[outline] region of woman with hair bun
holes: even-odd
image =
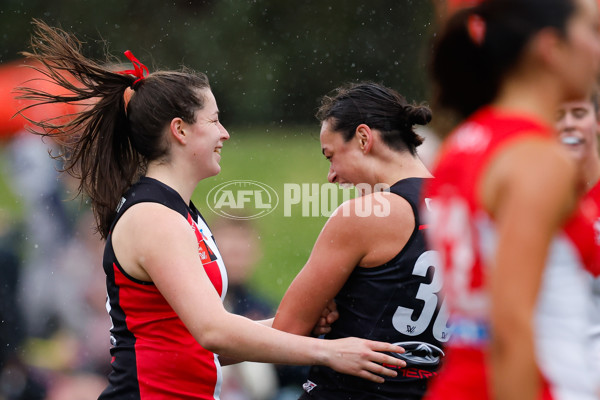
[[[210,229],[191,201],[192,193],[200,180],[220,173],[221,147],[230,136],[219,120],[219,110],[206,75],[189,71],[161,71],[152,73],[130,53],[125,52],[135,68],[117,73],[83,56],[74,35],[35,20],[35,31],[31,41],[32,52],[25,55],[42,62],[47,77],[72,93],[56,95],[33,89],[24,89],[24,96],[38,104],[82,101],[88,104],[73,120],[62,124],[57,120],[33,121],[40,135],[54,137],[62,143],[66,171],[80,178],[80,188],[91,200],[99,233],[106,242],[103,263],[108,291],[107,306],[112,324],[110,335],[112,360],[108,386],[100,396],[100,400],[119,399],[147,400],[168,399],[219,399],[222,378],[221,363],[236,360],[302,365],[323,364],[342,372],[379,382],[398,373],[394,369],[405,362],[381,352],[404,351],[400,346],[354,338],[325,342],[312,338],[289,334],[270,328],[271,320],[257,322],[226,311],[223,304],[227,289],[226,269]],[[61,74],[67,72],[78,80],[75,86]]]
[[[320,140],[322,154],[331,162],[327,180],[332,183],[356,185],[361,195],[345,202],[332,214],[319,235],[308,260],[285,294],[276,314],[273,327],[297,334],[308,335],[328,303],[334,298],[339,315],[324,339],[355,336],[398,344],[407,350],[402,356],[408,367],[398,370],[398,377],[388,379],[382,384],[364,382],[319,366],[312,366],[301,399],[420,399],[425,392],[429,378],[435,375],[443,354],[442,345],[449,337],[445,313],[441,308],[441,278],[437,270],[436,254],[425,249],[421,207],[421,188],[431,175],[419,157],[416,150],[423,140],[414,130],[414,125],[426,125],[432,118],[429,108],[410,104],[396,91],[374,83],[367,82],[343,86],[323,98],[317,117],[321,123]]]
[[[450,313],[452,336],[447,345],[444,363],[427,396],[429,400],[469,400],[598,399],[598,389],[591,362],[589,331],[590,286],[584,275],[585,262],[594,263],[596,250],[584,236],[593,231],[594,215],[580,205],[582,188],[577,177],[575,163],[555,139],[554,126],[556,111],[561,103],[585,97],[597,76],[600,57],[599,16],[595,0],[487,0],[476,6],[459,11],[449,19],[434,48],[432,72],[439,105],[457,113],[463,121],[444,142],[433,173],[435,177],[425,191],[432,210],[428,237],[430,246],[438,251],[444,272],[445,299]],[[570,230],[572,220],[585,230]]]

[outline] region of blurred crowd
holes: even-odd
[[[93,216],[85,203],[78,200],[70,201],[74,195],[69,181],[58,175],[59,164],[48,155],[49,145],[36,136],[23,132],[14,136],[3,149],[3,174],[22,211],[21,217],[7,216],[1,221],[0,254],[0,280],[0,311],[2,322],[0,340],[3,344],[0,356],[0,399],[80,399],[95,398],[105,385],[110,362],[108,335],[110,324],[105,307],[105,285],[101,262],[103,246],[93,230]]]

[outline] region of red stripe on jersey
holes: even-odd
[[[217,382],[217,367],[214,360],[214,354],[200,346],[159,291],[154,284],[145,284],[136,282],[125,276],[117,266],[113,264],[115,282],[119,290],[119,304],[125,313],[127,329],[135,336],[135,356],[139,389],[141,400],[154,400],[173,398],[191,400],[212,399]]]
[[[199,255],[203,264],[208,277],[220,296],[222,295],[223,289],[223,279],[221,275],[221,271],[216,260],[217,259],[210,247],[206,242],[203,234],[198,227],[190,214],[188,214],[187,219],[193,230],[198,241],[198,247]]]
[[[213,284],[219,295],[221,295],[223,288],[220,269],[217,261],[210,261],[206,263],[205,262],[204,267],[206,272]]]
[[[565,230],[577,247],[587,270],[594,276],[600,276],[600,183],[598,183],[580,200],[578,208],[567,224]]]

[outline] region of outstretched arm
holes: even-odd
[[[380,382],[383,376],[395,376],[396,372],[383,367],[382,364],[403,365],[400,360],[380,352],[401,351],[397,346],[352,338],[329,342],[307,337],[292,335],[273,329],[243,317],[226,312],[199,259],[197,241],[187,222],[176,212],[154,203],[141,203],[129,209],[118,223],[127,225],[115,228],[113,243],[117,240],[117,229],[124,228],[119,236],[123,241],[115,251],[121,260],[118,249],[126,249],[134,255],[130,265],[139,274],[145,273],[151,279],[194,337],[205,348],[223,356],[242,360],[299,365],[327,365],[341,372]],[[148,221],[147,215],[152,215],[152,220]]]
[[[339,314],[337,310],[337,306],[334,300],[331,300],[322,311],[321,314],[312,330],[312,336],[319,336],[327,333],[331,331],[331,325],[339,318]],[[269,319],[256,321],[266,326],[272,327],[274,318]]]

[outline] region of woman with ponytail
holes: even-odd
[[[433,77],[438,105],[455,112],[463,120],[445,141],[433,172],[435,178],[425,191],[432,209],[428,238],[430,246],[439,252],[445,279],[445,297],[450,313],[452,336],[447,345],[445,361],[427,396],[429,400],[467,400],[598,399],[598,384],[592,371],[589,350],[589,327],[590,287],[584,276],[585,263],[594,263],[597,252],[582,235],[592,232],[595,215],[578,201],[583,189],[576,176],[575,163],[553,137],[556,111],[561,103],[585,96],[597,76],[600,58],[599,17],[596,2],[592,0],[487,0],[476,6],[459,11],[448,21],[435,46],[432,64]],[[569,229],[574,222],[580,229]]]
[[[321,366],[312,367],[301,399],[421,399],[426,390],[428,379],[435,374],[443,354],[442,345],[448,338],[445,312],[439,312],[442,300],[437,294],[441,288],[441,276],[437,274],[435,253],[425,250],[421,206],[421,186],[432,177],[415,150],[424,141],[414,130],[414,125],[425,125],[432,119],[428,107],[409,104],[406,99],[395,91],[375,83],[365,82],[340,87],[331,95],[323,98],[317,117],[321,124],[320,140],[322,154],[331,162],[327,180],[332,183],[355,185],[361,193],[359,197],[344,202],[331,216],[317,239],[309,259],[285,294],[276,314],[273,327],[297,334],[308,335],[321,316],[321,311],[334,298],[339,315],[324,338],[331,339],[353,336],[399,344],[407,351],[402,356],[408,366],[398,371],[398,377],[388,379],[383,384],[363,381]]]
[[[82,102],[86,107],[69,122],[49,121],[30,121],[38,127],[37,134],[54,138],[62,144],[66,171],[80,178],[80,191],[90,197],[100,234],[106,241],[103,265],[107,278],[107,307],[111,316],[112,369],[107,387],[99,399],[219,399],[221,377],[220,361],[228,359],[291,364],[318,364],[378,382],[397,373],[382,365],[403,366],[404,362],[382,352],[403,352],[399,346],[353,338],[329,342],[289,334],[270,328],[271,321],[255,322],[225,311],[222,302],[227,290],[226,270],[210,230],[191,201],[192,193],[200,180],[219,173],[222,146],[230,136],[219,120],[219,111],[206,76],[200,73],[164,71],[151,73],[130,53],[126,54],[135,66],[132,70],[115,72],[82,56],[79,42],[70,34],[35,20],[35,32],[31,41],[32,51],[26,55],[41,62],[48,78],[68,90],[69,94],[57,95],[23,88],[23,97],[39,104],[51,102]],[[78,83],[72,84],[63,74],[72,75]]]

